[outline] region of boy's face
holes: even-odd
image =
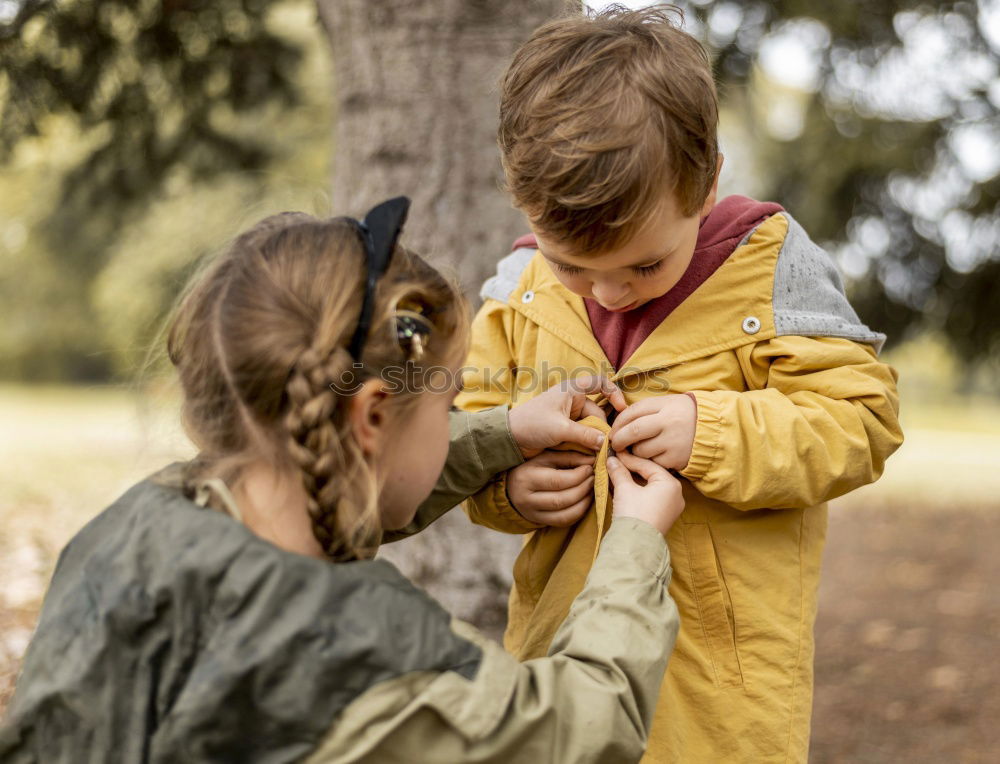
[[[585,298],[593,299],[606,309],[615,312],[632,310],[666,293],[678,282],[690,263],[696,246],[700,223],[715,204],[716,190],[714,186],[698,215],[686,216],[681,213],[672,194],[667,195],[647,224],[634,237],[615,249],[598,254],[581,256],[574,253],[572,245],[551,240],[539,231],[535,231],[540,250],[559,281],[571,291]]]

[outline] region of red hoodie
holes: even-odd
[[[592,299],[584,299],[594,336],[615,368],[620,368],[657,326],[720,267],[749,232],[767,218],[781,211],[782,207],[776,203],[760,202],[741,196],[730,196],[716,204],[707,216],[702,220],[694,253],[690,264],[677,283],[663,295],[625,313],[609,312]],[[526,235],[516,241],[513,248],[538,247],[534,235]]]

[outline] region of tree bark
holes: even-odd
[[[469,294],[474,294],[516,237],[528,229],[500,189],[501,173],[495,138],[497,122],[497,83],[514,50],[537,26],[568,8],[567,0],[318,0],[319,13],[331,41],[337,113],[334,140],[332,207],[335,212],[359,215],[376,202],[403,193],[414,201],[402,241],[460,279]],[[384,549],[385,554],[459,616],[497,635],[503,627],[512,561],[521,540],[472,526],[462,512],[454,510],[418,537]]]
[[[416,251],[454,266],[463,282],[473,293],[516,237],[526,230],[521,214],[513,209],[500,188],[501,173],[495,137],[497,122],[497,83],[514,50],[536,27],[566,8],[566,0],[319,0],[320,15],[332,44],[337,111],[334,143],[332,209],[362,213],[371,205],[392,195],[407,194],[414,202],[403,240]]]

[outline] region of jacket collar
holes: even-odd
[[[610,375],[613,368],[593,334],[583,299],[570,291],[557,280],[539,252],[529,266],[527,276],[510,295],[509,302],[512,308],[542,328],[558,337],[585,356],[599,369],[607,369]]]
[[[774,267],[789,223],[783,214],[775,214],[758,226],[717,271],[670,314],[658,328],[651,333],[620,369],[614,371],[611,379],[621,379],[631,375],[669,367],[689,360],[775,337],[772,301]],[[558,337],[590,360],[596,369],[613,369],[593,334],[583,298],[571,292],[560,283],[539,253],[535,255],[508,301],[510,307],[547,331]]]

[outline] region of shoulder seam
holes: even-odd
[[[506,303],[519,284],[522,276],[537,252],[535,248],[522,247],[515,250],[498,262],[496,273],[484,282],[480,291],[480,297],[484,300],[490,298]]]

